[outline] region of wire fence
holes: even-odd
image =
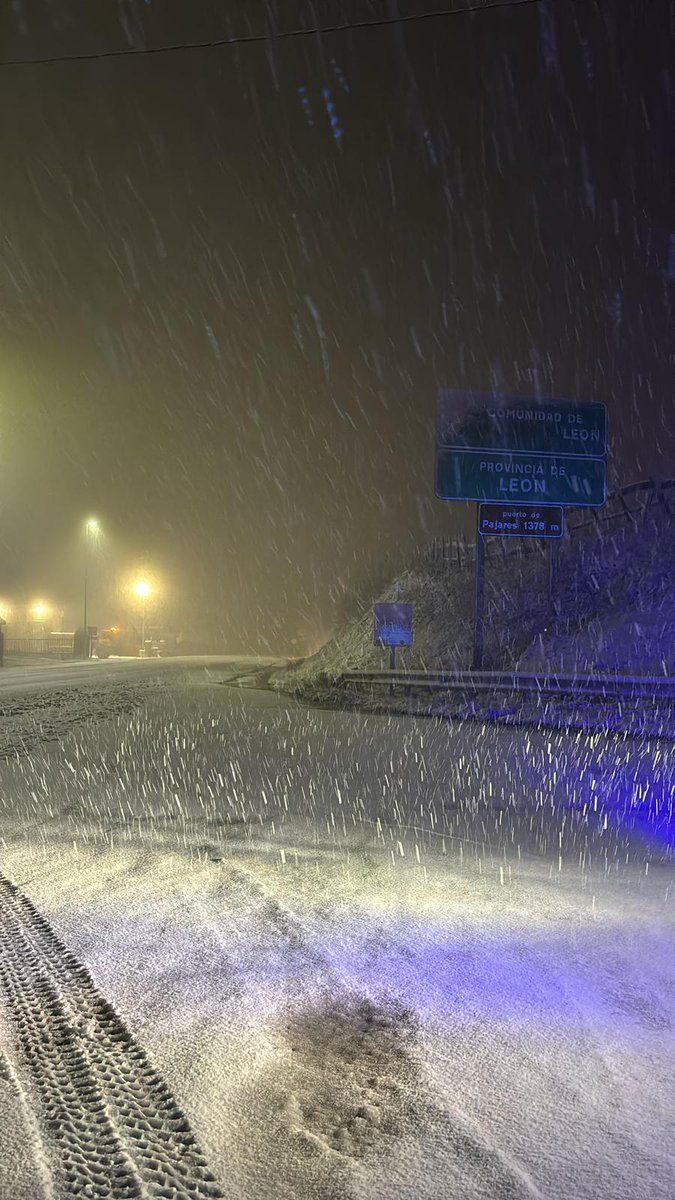
[[[604,532],[622,525],[637,528],[648,516],[659,512],[675,516],[675,479],[660,481],[649,479],[630,484],[611,493],[602,509],[566,509],[565,539],[574,542],[585,536],[596,534],[602,536]],[[420,552],[421,565],[454,565],[461,571],[473,565],[475,558],[475,542],[463,536],[452,538],[436,538]],[[496,536],[485,539],[485,554],[488,561],[547,554],[547,545],[543,538],[501,538]]]

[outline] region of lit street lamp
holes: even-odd
[[[146,612],[146,602],[152,591],[152,586],[147,580],[141,579],[136,582],[133,589],[135,594],[139,599],[141,603],[141,619],[142,625],[141,648],[141,656],[145,656],[145,634]]]

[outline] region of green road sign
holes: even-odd
[[[603,505],[606,499],[606,465],[603,459],[552,455],[446,449],[439,448],[436,459],[436,496],[443,500],[506,501],[582,507],[595,507]]]
[[[582,403],[525,398],[503,393],[482,393],[444,389],[439,392],[437,446],[443,448],[518,453],[533,453],[602,458],[607,455],[607,412],[604,404],[595,402]]]

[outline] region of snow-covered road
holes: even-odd
[[[674,770],[672,744],[308,710],[272,693],[237,690],[220,684],[232,667],[194,665],[103,720],[77,723],[59,742],[39,740],[0,764],[0,934],[4,963],[0,997],[0,1123],[13,1131],[0,1154],[0,1197],[226,1196],[246,1200],[386,1200],[416,1198],[666,1200],[673,1192],[673,872],[669,862]]]
[[[261,667],[280,660],[238,655],[210,655],[206,656],[174,656],[166,658],[154,658],[112,657],[108,659],[67,660],[39,665],[5,666],[0,672],[0,693],[13,695],[19,692],[41,690],[65,687],[72,688],[83,684],[108,683],[112,681],[160,677],[167,672],[173,673],[191,668],[206,671],[210,669],[218,670],[222,673],[234,672],[238,669]]]

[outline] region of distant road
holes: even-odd
[[[277,658],[239,655],[209,655],[205,656],[174,656],[167,658],[112,658],[100,661],[96,659],[29,666],[10,666],[0,669],[0,693],[14,693],[36,689],[65,687],[84,683],[118,679],[122,676],[138,676],[188,668],[228,668],[235,672],[237,668],[254,670],[286,661]]]

